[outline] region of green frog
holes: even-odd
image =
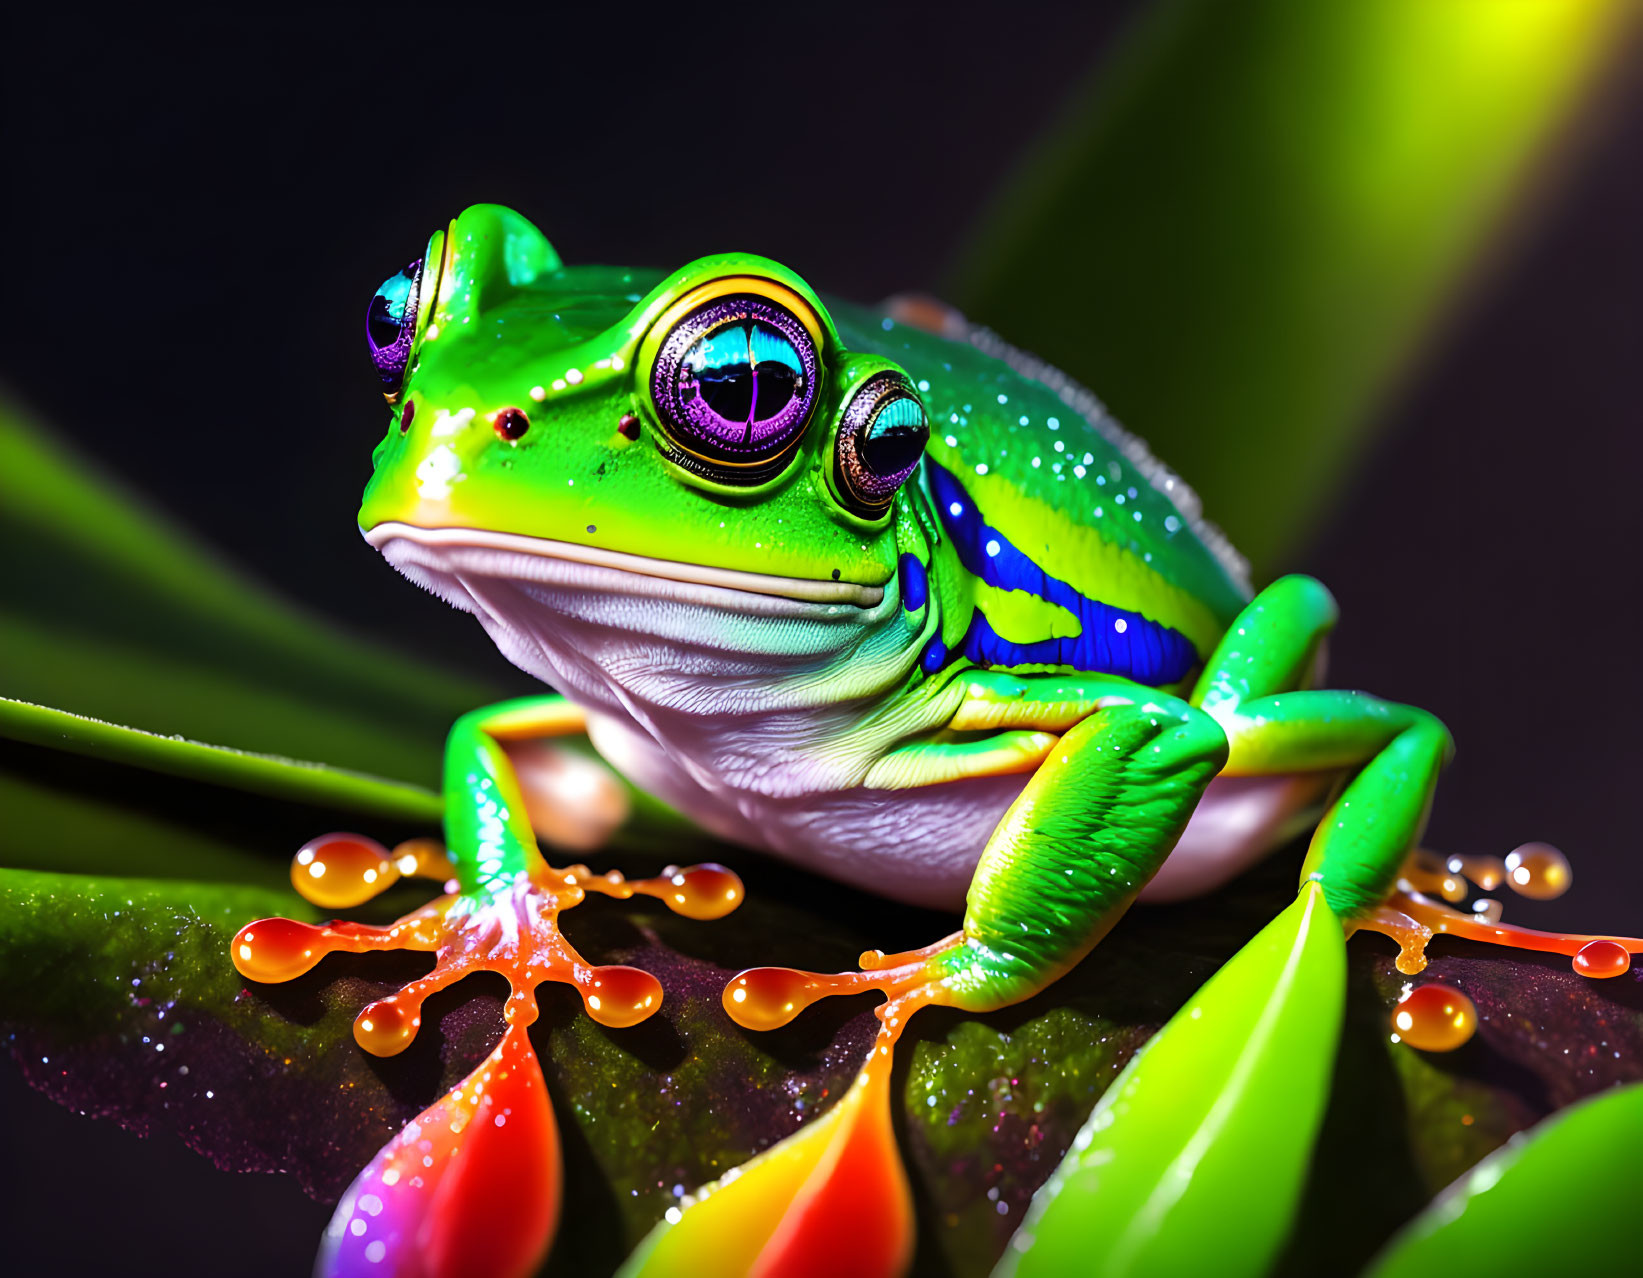
[[[464,211],[370,301],[367,337],[391,416],[358,517],[363,537],[406,577],[478,619],[506,657],[559,692],[474,711],[455,724],[447,747],[445,854],[365,852],[372,879],[351,878],[335,845],[307,848],[298,886],[331,864],[330,901],[367,895],[397,865],[451,879],[446,897],[390,931],[337,925],[284,967],[267,959],[268,921],[235,952],[242,971],[275,980],[331,948],[425,947],[440,955],[430,989],[480,965],[510,972],[510,1025],[529,1023],[536,980],[577,982],[591,1011],[625,1025],[660,1006],[655,981],[585,964],[557,935],[556,916],[588,892],[647,893],[704,918],[734,906],[741,888],[723,867],[694,867],[642,882],[547,865],[539,840],[589,849],[625,817],[624,790],[539,743],[581,732],[620,775],[714,835],[897,900],[962,913],[962,926],[945,938],[889,938],[851,973],[752,968],[726,986],[724,1009],[747,1028],[773,1028],[829,994],[881,990],[883,1031],[859,1083],[827,1116],[725,1182],[698,1190],[634,1259],[635,1272],[699,1272],[708,1236],[716,1271],[896,1273],[907,1262],[911,1216],[888,1121],[888,1061],[909,1015],[928,1004],[986,1013],[1035,995],[1081,960],[1137,900],[1207,893],[1271,848],[1313,827],[1295,904],[1194,1005],[1239,1052],[1284,1015],[1332,1044],[1348,933],[1367,926],[1395,936],[1411,973],[1434,930],[1523,943],[1493,917],[1456,911],[1425,893],[1459,871],[1425,861],[1418,845],[1451,736],[1429,712],[1325,684],[1325,646],[1337,608],[1320,582],[1290,575],[1260,589],[1188,487],[1072,380],[939,305],[911,298],[873,309],[825,299],[792,269],[751,254],[709,255],[670,273],[564,264],[543,234],[513,210],[482,204]],[[1245,1109],[1269,1127],[1275,1203],[1220,1259],[1280,1242],[1327,1089],[1330,1048],[1267,1070],[1273,1083]],[[327,1244],[335,1273],[378,1226],[359,1204],[383,1195],[383,1163],[344,1198]],[[1100,1212],[1084,1200],[1058,1227],[1048,1200],[1010,1265],[1080,1245]],[[1535,892],[1567,882],[1567,864],[1546,848],[1473,875]],[[416,1026],[405,1004],[362,1017],[362,1045],[398,1051]],[[1091,1137],[1068,1160],[1122,1150]],[[1570,955],[1592,938],[1553,938]]]

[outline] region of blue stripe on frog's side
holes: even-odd
[[[898,569],[903,609],[909,612],[920,612],[928,601],[928,578],[923,563],[912,553],[904,553],[899,556]]]
[[[1003,590],[1021,590],[1066,610],[1079,622],[1079,635],[1018,642],[1001,637],[978,606],[960,648],[964,656],[982,666],[1058,665],[1082,672],[1116,674],[1156,687],[1182,681],[1198,662],[1194,647],[1184,634],[1135,612],[1119,609],[1088,597],[1042,569],[996,529],[984,523],[981,514],[957,478],[929,457],[924,461],[938,513],[964,568],[984,583]]]

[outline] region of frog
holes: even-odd
[[[629,816],[628,785],[714,837],[898,901],[962,915],[950,936],[891,939],[846,973],[751,967],[726,984],[723,1009],[750,1032],[779,1027],[821,997],[877,990],[881,1032],[855,1088],[808,1132],[698,1194],[636,1256],[632,1273],[700,1272],[685,1243],[692,1219],[711,1222],[718,1272],[837,1272],[897,1274],[909,1263],[911,1213],[895,1161],[887,1095],[894,1042],[921,1007],[988,1014],[1039,994],[1081,961],[1137,902],[1209,894],[1274,848],[1312,831],[1283,933],[1329,985],[1346,936],[1364,928],[1389,934],[1411,973],[1435,931],[1577,955],[1593,938],[1538,935],[1450,907],[1458,874],[1537,893],[1568,883],[1567,861],[1545,847],[1503,865],[1433,861],[1420,842],[1452,736],[1429,711],[1327,684],[1327,645],[1338,607],[1320,581],[1292,574],[1255,589],[1247,565],[1180,478],[1074,380],[928,298],[867,307],[824,297],[791,268],[750,252],[707,255],[670,272],[566,263],[527,217],[495,204],[459,214],[370,299],[366,338],[390,416],[357,517],[362,537],[407,579],[476,618],[506,658],[556,691],[471,711],[452,727],[445,756],[445,846],[384,849],[361,836],[331,836],[299,851],[292,881],[315,901],[349,905],[405,872],[447,881],[444,897],[387,929],[260,920],[235,939],[235,963],[256,979],[285,979],[332,949],[424,948],[439,955],[433,976],[361,1013],[355,1037],[378,1055],[404,1048],[425,994],[479,967],[510,974],[509,1036],[487,1067],[528,1081],[534,982],[566,979],[608,1024],[633,1024],[661,1004],[653,976],[586,963],[558,934],[556,917],[591,893],[650,896],[705,921],[735,908],[743,890],[733,872],[710,862],[643,880],[548,864],[542,845],[595,849]],[[411,1147],[400,1141],[362,1173],[328,1230],[322,1271],[349,1272],[361,1246],[411,1272],[418,1234],[409,1224],[384,1243],[374,1213]],[[527,1237],[494,1272],[528,1272],[552,1240],[554,1210],[535,1205]],[[1323,1102],[1293,1116],[1302,1163]],[[615,775],[551,743],[584,739]],[[838,1228],[845,1199],[883,1227]],[[461,1086],[446,1101],[477,1112]]]

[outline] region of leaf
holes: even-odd
[[[398,838],[436,832],[442,807],[438,795],[415,786],[312,763],[256,754],[146,733],[30,704],[0,700],[0,805],[7,818],[0,825],[0,863],[12,867],[276,886],[288,882],[288,862],[295,848],[322,831],[368,822]]]
[[[0,736],[37,745],[47,746],[189,779],[223,785],[274,798],[352,808],[366,814],[437,822],[443,808],[439,795],[431,790],[318,764],[220,747],[174,737],[165,737],[32,704],[0,699]]]
[[[451,719],[498,693],[353,638],[254,585],[55,442],[42,425],[0,399],[0,538],[29,551],[0,559],[0,695],[106,720],[270,754],[313,759],[430,786],[438,784],[439,745]]]
[[[1154,5],[1003,192],[961,257],[950,296],[964,311],[1088,385],[1199,490],[1206,508],[1264,576],[1324,510],[1389,389],[1415,356],[1496,233],[1539,157],[1595,79],[1634,11],[1624,0],[1569,0],[1556,4],[1501,4],[1491,0],[1385,0],[1371,5],[1176,0]]]
[[[1410,1278],[1437,1273],[1580,1272],[1626,1271],[1637,1260],[1635,1189],[1643,1173],[1643,1086],[1630,1086],[1587,1098],[1520,1135],[1479,1164],[1412,1223],[1374,1267],[1369,1278]],[[1519,1228],[1523,1221],[1535,1221],[1535,1228]]]
[[[1344,996],[1345,949],[1340,923],[1325,905],[1319,885],[1307,883],[1298,898],[1223,967],[1160,1032],[1136,1053],[1081,1129],[1068,1156],[1041,1190],[997,1272],[1002,1275],[1058,1275],[1078,1269],[1109,1275],[1189,1273],[1264,1274],[1287,1236],[1327,1094]]]
[[[289,986],[247,987],[228,964],[226,942],[243,922],[272,913],[306,914],[290,890],[118,880],[8,870],[0,875],[0,1022],[27,1077],[60,1102],[148,1131],[171,1129],[224,1168],[288,1171],[319,1196],[333,1199],[395,1131],[487,1056],[501,1036],[501,988],[471,981],[429,1001],[422,1033],[402,1058],[371,1059],[354,1045],[349,1027],[358,1008],[425,970],[425,961],[385,955],[335,955]],[[829,1109],[853,1078],[877,1027],[868,998],[819,1005],[774,1034],[742,1032],[723,1013],[719,995],[728,976],[751,960],[843,968],[862,947],[915,943],[947,930],[947,918],[896,907],[727,848],[717,853],[747,878],[748,902],[727,920],[693,924],[646,902],[593,901],[566,918],[571,941],[593,962],[631,962],[658,975],[667,999],[658,1017],[628,1031],[596,1027],[567,990],[548,997],[534,1035],[565,1140],[565,1224],[549,1262],[550,1274],[610,1273],[680,1194],[717,1177]],[[913,1020],[894,1077],[898,1133],[920,1216],[915,1274],[985,1275],[1097,1100],[1132,1055],[1292,894],[1296,849],[1206,903],[1135,911],[1076,971],[1036,1000],[985,1018],[930,1011]],[[1440,1058],[1389,1043],[1389,1016],[1402,986],[1389,942],[1366,934],[1350,942],[1347,1024],[1332,1097],[1285,1270],[1352,1273],[1443,1184],[1555,1107],[1643,1072],[1643,999],[1632,979],[1588,983],[1562,963],[1524,958],[1440,938],[1428,976],[1462,988],[1478,1003],[1482,1026],[1472,1045]],[[644,873],[668,858],[665,844],[650,861],[629,856],[622,868]],[[1599,1024],[1615,1055],[1584,1055]]]

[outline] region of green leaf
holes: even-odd
[[[1204,1272],[1255,1277],[1266,1272],[1288,1234],[1328,1092],[1345,990],[1345,950],[1341,927],[1315,884],[1306,884],[1297,900],[1224,966],[1132,1060],[1098,1103],[1067,1156],[1040,1192],[997,1273],[1004,1275],[1056,1275],[1079,1271],[1113,1276]]]
[[[1637,1259],[1636,1191],[1643,1178],[1643,1086],[1633,1085],[1583,1100],[1516,1137],[1481,1163],[1408,1226],[1369,1273],[1371,1278],[1413,1278],[1446,1273],[1627,1272]]]
[[[98,475],[15,407],[0,400],[0,539],[29,551],[0,559],[0,695],[93,717],[265,753],[310,759],[436,786],[442,736],[454,717],[497,696],[495,689],[452,676],[344,634],[253,584],[161,517]]]
[[[0,699],[0,736],[194,780],[226,786],[274,798],[350,809],[368,815],[437,822],[443,809],[439,795],[427,789],[320,764],[243,751],[149,733],[37,705]]]
[[[357,1009],[426,969],[426,958],[337,954],[288,986],[249,986],[232,971],[226,945],[241,924],[274,912],[313,917],[290,889],[3,871],[0,882],[0,1023],[27,1077],[61,1102],[147,1131],[173,1130],[224,1168],[288,1171],[321,1197],[333,1197],[401,1126],[481,1060],[501,1035],[501,989],[472,981],[429,1000],[422,1033],[404,1056],[380,1061],[358,1050],[349,1030]],[[628,1031],[595,1026],[569,991],[549,990],[534,1034],[564,1132],[567,1201],[551,1274],[608,1274],[685,1190],[717,1177],[828,1108],[853,1077],[877,1029],[869,998],[817,1005],[784,1030],[758,1035],[734,1027],[718,1000],[727,977],[749,961],[845,968],[862,948],[924,941],[951,926],[946,918],[896,907],[728,848],[717,853],[746,877],[750,895],[740,911],[713,924],[682,920],[650,902],[593,901],[566,916],[570,938],[592,962],[631,962],[658,974],[666,996],[658,1017]],[[898,1128],[921,1219],[916,1274],[985,1275],[1096,1102],[1134,1054],[1292,895],[1297,850],[1204,903],[1134,911],[1085,963],[1041,997],[987,1018],[928,1012],[912,1021],[897,1070]],[[1347,1032],[1286,1273],[1350,1273],[1440,1186],[1556,1105],[1641,1074],[1643,1019],[1618,982],[1585,982],[1567,968],[1442,939],[1433,944],[1431,975],[1471,994],[1483,1018],[1474,1044],[1440,1059],[1389,1042],[1389,1018],[1402,984],[1389,942],[1367,934],[1351,941]],[[1563,1051],[1599,1025],[1618,1056],[1596,1060]],[[642,873],[668,859],[664,848],[621,864]],[[414,889],[383,910],[410,908]]]
[[[0,699],[0,842],[0,863],[10,867],[273,885],[284,882],[293,850],[323,830],[367,824],[396,838],[437,831],[441,810],[439,795],[417,786],[317,764],[246,752],[148,733],[30,704]]]
[[[1362,444],[1373,415],[1479,259],[1543,150],[1589,86],[1633,11],[1623,0],[1568,0],[1540,5],[1478,0],[1380,0],[1376,3],[1172,0],[1153,6],[1004,192],[962,256],[950,296],[965,312],[1083,381],[1199,490],[1207,510],[1265,575],[1319,516]]]

